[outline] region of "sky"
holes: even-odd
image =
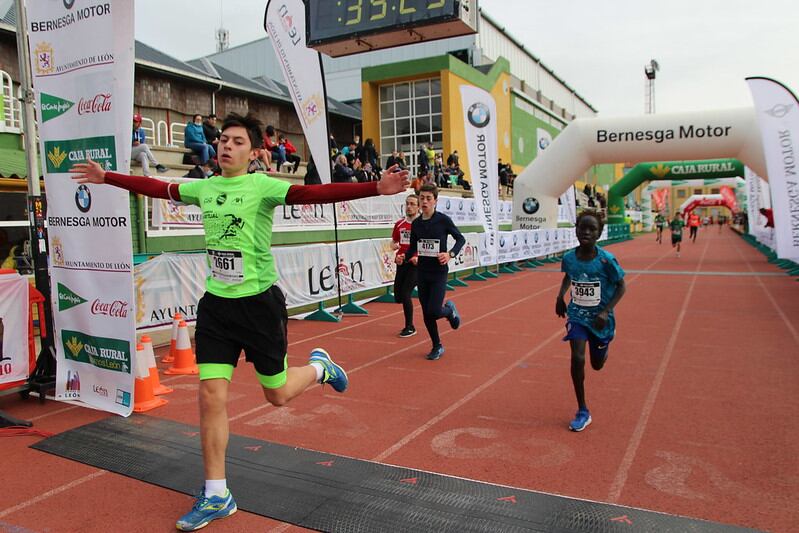
[[[604,116],[641,114],[644,110],[645,81],[644,66],[654,58],[660,66],[655,83],[655,110],[660,113],[751,106],[752,100],[744,79],[748,76],[764,76],[779,80],[799,95],[799,2],[794,0],[607,0],[479,0],[479,6]],[[215,52],[215,30],[222,24],[230,33],[230,45],[235,46],[264,37],[263,17],[266,0],[136,0],[136,39],[179,59],[186,60]]]

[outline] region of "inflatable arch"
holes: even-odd
[[[760,132],[754,107],[690,113],[658,114],[629,117],[577,119],[568,125],[554,140],[514,181],[513,229],[553,228],[557,226],[557,202],[559,196],[593,165],[602,163],[685,160],[701,160],[717,158],[736,158],[761,176],[767,175]]]
[[[726,207],[733,213],[737,212],[737,205],[731,205],[723,195],[719,194],[705,194],[703,195],[693,195],[686,200],[679,208],[680,213],[685,217],[691,213],[695,209],[699,207]]]
[[[623,223],[625,215],[624,197],[634,190],[644,182],[658,180],[667,180],[671,181],[700,179],[705,180],[744,176],[744,166],[738,159],[718,159],[714,160],[639,163],[609,189],[608,194],[608,223]],[[650,205],[643,197],[642,205],[646,207]]]

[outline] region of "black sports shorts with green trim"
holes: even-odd
[[[257,295],[238,298],[225,298],[206,292],[198,304],[196,330],[195,334],[197,363],[229,364],[236,367],[241,351],[245,351],[245,359],[253,364],[258,373],[267,376],[277,375],[284,371],[284,363],[287,350],[287,326],[288,318],[284,293],[275,285]]]

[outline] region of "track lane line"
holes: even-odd
[[[606,500],[609,504],[618,502],[640,445],[660,389],[670,360],[673,354],[681,327],[685,317],[691,297],[698,279],[698,275],[694,275],[685,296],[680,312],[673,328],[671,337],[664,353],[635,429],[629,441],[627,448],[620,464]],[[697,273],[704,262],[710,243],[706,243],[696,269]]]

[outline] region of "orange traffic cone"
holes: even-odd
[[[147,335],[143,335],[141,338],[141,343],[143,347],[148,367],[150,377],[152,381],[154,395],[161,395],[173,392],[173,389],[167,387],[161,384],[155,359],[151,338]]]
[[[142,344],[137,344],[136,351],[136,376],[134,390],[134,412],[145,412],[169,403],[164,399],[155,397],[151,378],[147,366],[146,355]]]
[[[188,327],[185,322],[181,320],[179,324],[176,345],[175,361],[171,367],[165,371],[165,374],[175,375],[173,374],[184,375],[198,374],[199,370],[195,359],[195,355],[192,349],[190,341]]]
[[[171,336],[170,349],[169,354],[162,359],[162,363],[171,363],[175,361],[176,347],[178,328],[179,324],[182,319],[182,315],[179,313],[175,313],[173,317],[172,331]]]

